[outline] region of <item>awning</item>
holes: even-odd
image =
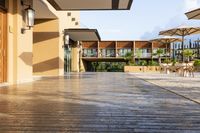
[[[35,19],[57,19],[57,16],[53,13],[52,13],[46,4],[46,3],[43,2],[43,0],[33,0],[33,8],[35,11]]]
[[[196,9],[186,13],[185,14],[188,18],[189,19],[200,19],[200,8]]]
[[[57,10],[130,10],[133,0],[46,0]]]
[[[70,39],[72,39],[74,41],[100,41],[101,39],[97,30],[95,29],[65,29],[65,35],[69,35]]]

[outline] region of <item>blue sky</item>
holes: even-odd
[[[200,0],[134,0],[132,7],[130,11],[81,11],[81,26],[85,28],[97,28],[101,36],[102,40],[132,40],[151,39],[157,37],[159,31],[164,30],[168,28],[176,27],[185,24],[191,24],[200,25],[200,20],[188,20],[184,14],[186,12],[193,9],[200,7]]]

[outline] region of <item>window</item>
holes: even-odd
[[[75,25],[79,25],[79,22],[75,22]]]
[[[97,50],[95,49],[83,49],[83,57],[97,57]]]
[[[74,21],[77,19],[73,18],[70,20]]]
[[[69,12],[68,11],[67,16],[71,16],[71,12]]]

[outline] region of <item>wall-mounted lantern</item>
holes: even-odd
[[[23,28],[21,29],[22,33],[23,34],[24,34],[26,30],[30,30],[34,25],[35,14],[35,10],[33,8],[32,9],[30,5],[26,5],[22,2],[24,1],[21,2],[23,6],[28,6],[28,8],[24,9],[24,16],[23,16],[25,20],[26,27],[29,27],[27,28]]]
[[[69,35],[65,35],[64,38],[64,43],[65,45],[69,45],[70,41]]]
[[[65,49],[70,51],[70,39],[69,35],[64,35],[64,47],[67,48]]]

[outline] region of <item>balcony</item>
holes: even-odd
[[[83,57],[98,57],[97,50],[98,49],[83,49],[82,56]]]
[[[119,49],[117,53],[117,57],[125,57],[127,53],[133,52],[132,51],[132,49]]]
[[[115,54],[115,49],[101,49],[100,52],[99,56],[100,54],[100,57],[116,57]]]
[[[141,58],[151,58],[152,56],[152,54],[150,53],[142,53],[141,56]]]

